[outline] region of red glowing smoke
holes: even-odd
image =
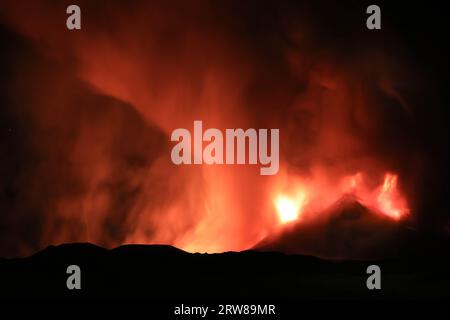
[[[280,220],[284,222],[317,216],[345,194],[352,194],[374,212],[399,220],[410,215],[412,208],[402,181],[412,179],[403,163],[409,146],[399,144],[405,137],[405,127],[410,117],[407,100],[396,87],[404,78],[401,65],[381,52],[371,48],[355,30],[358,46],[350,46],[354,38],[342,39],[348,46],[341,50],[330,40],[332,33],[314,22],[317,15],[313,9],[298,10],[297,14],[271,3],[263,4],[234,2],[220,5],[205,1],[183,2],[159,1],[128,3],[113,1],[106,3],[79,1],[82,12],[82,31],[65,30],[65,8],[70,3],[46,1],[17,1],[1,4],[2,19],[26,41],[28,55],[18,60],[10,90],[14,98],[27,97],[20,114],[29,118],[38,135],[30,140],[42,159],[21,183],[31,181],[23,198],[38,209],[37,218],[41,227],[33,244],[21,244],[24,251],[52,243],[74,241],[88,241],[107,246],[129,243],[158,243],[171,244],[186,250],[211,252],[247,249],[279,228]],[[280,128],[280,173],[274,177],[260,176],[256,166],[174,166],[170,160],[170,134],[175,128],[190,127],[195,119],[201,119],[208,128]]]

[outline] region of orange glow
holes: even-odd
[[[271,14],[276,32],[257,27],[253,32],[236,33],[239,29],[252,30],[253,19],[236,20],[252,12],[238,2],[224,6],[212,1],[161,1],[153,0],[127,7],[116,1],[102,11],[84,1],[84,10],[90,13],[89,32],[75,32],[69,37],[64,26],[59,27],[65,7],[49,9],[49,1],[0,1],[2,16],[34,48],[32,56],[40,59],[19,70],[11,87],[21,106],[25,83],[30,106],[22,108],[39,134],[29,145],[44,161],[30,167],[30,190],[25,192],[33,209],[17,207],[22,212],[39,212],[39,247],[60,242],[87,241],[109,247],[125,243],[168,244],[193,252],[214,252],[246,250],[285,224],[324,218],[326,210],[342,197],[348,195],[378,214],[400,222],[409,212],[407,200],[397,185],[402,177],[386,172],[391,166],[400,171],[401,161],[385,162],[385,153],[397,139],[386,139],[396,132],[403,138],[402,126],[385,129],[391,122],[398,126],[397,115],[390,122],[392,101],[404,106],[403,97],[392,88],[397,88],[397,63],[378,51],[362,50],[355,61],[339,58],[347,55],[328,41],[316,41],[316,32],[306,19],[293,19],[293,13],[287,12],[287,20]],[[210,165],[175,166],[170,159],[170,136],[174,129],[191,127],[194,120],[201,120],[205,128],[280,128],[280,172],[274,176],[261,176],[258,168],[250,165]],[[382,101],[390,102],[387,108],[379,108]]]
[[[379,209],[385,214],[393,219],[398,220],[409,213],[409,210],[404,199],[400,197],[399,193],[397,189],[397,175],[389,173],[385,173],[384,182],[380,192],[377,199]]]
[[[275,205],[278,215],[278,217],[281,223],[285,223],[293,221],[298,219],[301,213],[302,208],[304,204],[305,196],[303,193],[299,193],[295,198],[291,198],[287,196],[283,195],[278,196],[275,201]]]
[[[328,180],[322,176],[318,175],[311,179],[301,181],[302,190],[308,190],[308,201],[306,201],[306,195],[303,191],[294,196],[288,195],[284,193],[278,193],[274,201],[277,219],[283,224],[297,220],[307,212],[309,213],[303,217],[306,219],[315,219],[321,212],[346,195],[351,195],[359,202],[366,207],[374,209],[373,212],[384,215],[396,221],[403,219],[410,211],[406,200],[401,193],[398,187],[398,175],[391,173],[385,173],[383,183],[375,187],[371,187],[367,178],[362,171],[354,174],[345,176],[339,180]]]

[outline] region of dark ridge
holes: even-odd
[[[109,250],[87,243],[68,244],[50,247],[27,258],[0,260],[0,299],[150,299],[154,301],[231,301],[249,299],[271,301],[308,299],[362,299],[445,298],[450,297],[450,278],[447,273],[450,266],[449,243],[441,241],[440,245],[413,255],[374,261],[352,260],[328,260],[306,255],[290,255],[277,252],[267,252],[249,251],[212,254],[188,253],[174,247],[161,245],[127,245]],[[379,265],[382,271],[382,290],[369,291],[366,287],[367,267],[372,264]],[[77,264],[81,269],[81,290],[68,290],[66,286],[68,265]]]
[[[49,258],[53,256],[62,255],[78,255],[80,254],[92,256],[93,255],[97,255],[105,252],[107,249],[101,247],[90,243],[67,243],[65,244],[55,245],[51,245],[44,249],[30,256],[31,259],[45,259]]]
[[[129,244],[123,245],[112,249],[113,252],[118,254],[123,253],[130,254],[128,253],[140,254],[138,253],[147,254],[157,254],[161,255],[180,254],[187,254],[187,252],[175,247],[168,245],[160,245],[156,244],[152,245],[136,244]]]

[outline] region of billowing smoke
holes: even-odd
[[[213,2],[209,1],[78,1],[82,11],[82,31],[69,31],[65,27],[67,1],[10,1],[1,3],[2,43],[7,43],[2,53],[2,121],[5,127],[0,187],[3,194],[1,215],[0,252],[6,255],[26,254],[53,243],[87,241],[109,247],[127,243],[159,243],[170,244],[192,251],[244,250],[278,229],[280,223],[274,199],[280,194],[290,196],[304,187],[310,212],[324,209],[348,191],[341,184],[355,176],[369,207],[378,201],[387,172],[395,173],[396,199],[382,200],[387,211],[398,210],[389,201],[399,202],[413,225],[427,202],[425,181],[430,160],[426,155],[427,138],[419,122],[423,106],[415,99],[426,91],[408,54],[392,33],[380,37],[366,32],[363,16],[364,6],[356,5],[346,12],[336,4],[307,5],[288,2],[234,1]],[[280,173],[275,176],[260,176],[258,166],[175,166],[170,160],[170,133],[177,128],[192,128],[193,120],[202,120],[205,127],[221,128],[280,128]]]

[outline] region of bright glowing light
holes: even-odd
[[[295,198],[291,198],[287,196],[283,195],[278,196],[275,201],[275,205],[278,215],[279,219],[281,223],[285,223],[296,220],[298,219],[301,212],[302,207],[305,198],[304,194],[299,193]]]
[[[385,176],[383,185],[377,199],[379,208],[383,213],[392,218],[396,220],[401,219],[405,215],[409,213],[409,210],[404,199],[399,195],[397,188],[397,175],[388,173]]]

